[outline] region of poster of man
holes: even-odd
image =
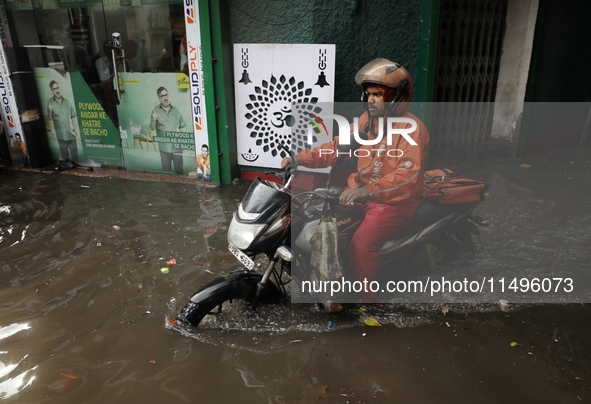
[[[29,165],[29,159],[28,150],[26,144],[22,139],[20,133],[17,133],[13,135],[6,134],[8,142],[8,151],[10,158],[10,162],[7,161],[6,163],[11,164],[15,167],[21,167]],[[0,119],[0,136],[4,136],[4,129],[2,121]]]
[[[25,143],[22,139],[20,134],[16,132],[13,143],[13,147],[19,151],[20,153],[20,157],[22,160],[24,166],[28,166],[29,164],[29,158],[28,151],[27,147]]]
[[[61,93],[59,84],[56,80],[52,80],[49,84],[52,94],[47,103],[47,117],[49,121],[53,123],[54,132],[59,144],[61,160],[66,160],[70,159],[75,162],[79,161],[77,141],[79,137],[77,125],[76,112],[71,104]]]
[[[124,142],[122,147],[126,168],[132,170],[173,173],[180,175],[196,175],[196,144],[192,130],[189,92],[184,84],[186,77],[183,73],[153,73],[149,75],[138,73],[121,73],[121,88],[124,92],[121,103],[118,107],[120,130],[128,136],[128,144]],[[198,146],[207,142],[199,141]]]
[[[112,165],[117,166],[122,165],[119,133],[79,71],[73,71],[63,74],[52,68],[41,68],[35,67],[34,72],[38,90],[38,96],[42,109],[48,143],[53,161],[64,160],[72,160],[82,166]]]
[[[179,109],[174,107],[169,100],[169,91],[162,86],[157,89],[156,93],[160,103],[152,109],[150,127],[152,131],[156,130],[158,138],[164,138],[167,132],[179,132],[187,126]],[[171,164],[174,164],[174,171],[178,174],[183,174],[183,154],[182,150],[175,149],[174,144],[170,143],[159,143],[162,166],[162,170],[171,171]]]
[[[201,153],[196,156],[196,161],[198,168],[198,179],[207,181],[211,181],[210,159],[209,154],[209,148],[207,144],[203,144],[201,147]]]

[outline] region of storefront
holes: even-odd
[[[195,125],[202,117],[195,117],[191,79],[193,70],[201,73],[201,65],[190,64],[187,55],[187,30],[185,5],[179,0],[8,0],[4,3],[11,36],[5,48],[11,47],[28,56],[31,74],[36,86],[36,96],[28,93],[24,97],[38,97],[38,118],[42,123],[52,161],[69,159],[83,165],[124,167],[131,170],[162,172],[180,175],[198,175],[209,179],[209,141],[205,125]],[[7,135],[9,145],[14,144],[14,136]],[[12,68],[13,83],[17,72]]]

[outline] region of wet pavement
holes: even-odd
[[[262,307],[253,317],[233,316],[222,323],[199,329],[168,323],[196,289],[208,281],[239,266],[226,248],[226,227],[248,185],[209,187],[195,181],[138,181],[115,175],[93,176],[0,170],[0,400],[17,403],[323,403],[435,402],[440,403],[574,403],[591,401],[591,349],[588,304],[404,304],[348,308],[345,313],[330,316],[313,305],[282,304]],[[460,272],[470,267],[529,274],[557,269],[589,270],[591,222],[591,154],[588,149],[542,152],[523,159],[499,158],[455,164],[463,175],[492,183],[488,199],[476,211],[492,223],[476,240],[476,254],[466,254],[438,270]],[[381,327],[364,326],[362,319],[369,314],[381,323]]]

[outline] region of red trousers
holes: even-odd
[[[377,271],[379,266],[379,257],[378,252],[383,245],[394,235],[412,220],[405,216],[395,206],[377,203],[368,203],[368,207],[366,213],[365,218],[355,233],[348,247],[349,253],[350,269],[352,280],[363,282],[365,278],[369,281],[375,280]],[[363,293],[372,302],[378,302],[377,296],[371,290]]]

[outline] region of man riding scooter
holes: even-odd
[[[423,198],[423,176],[425,168],[425,157],[429,140],[428,132],[422,121],[406,111],[412,96],[413,82],[405,68],[396,63],[380,58],[370,62],[360,69],[355,78],[357,84],[363,87],[362,100],[367,106],[367,111],[358,119],[358,130],[367,134],[369,140],[378,139],[378,130],[386,131],[387,117],[411,118],[417,125],[415,131],[408,134],[415,145],[402,136],[392,137],[391,145],[387,143],[388,137],[384,135],[378,144],[359,146],[357,170],[349,176],[347,182],[348,188],[341,194],[339,202],[346,205],[364,203],[365,217],[348,246],[350,274],[353,281],[374,281],[380,262],[378,252],[386,242],[410,222]],[[281,161],[282,168],[290,164],[295,167],[299,165],[311,168],[322,168],[334,165],[338,154],[338,136],[335,139],[312,150],[304,149],[293,160],[288,156]],[[332,312],[342,311],[343,306],[332,302],[326,309]],[[407,129],[411,124],[392,122],[392,129]],[[378,296],[367,290],[364,295],[371,302],[378,302]],[[335,153],[319,153],[320,149],[332,149]]]

